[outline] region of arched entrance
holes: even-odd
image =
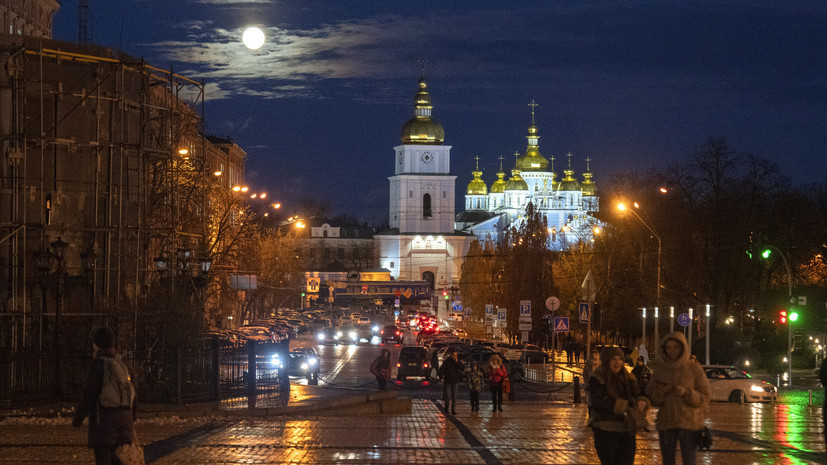
[[[429,284],[431,290],[433,290],[434,289],[435,277],[433,272],[427,271],[422,274],[422,280],[427,281]]]

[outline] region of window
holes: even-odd
[[[442,191],[442,198],[446,198],[447,197],[447,193],[446,191]]]
[[[390,262],[390,269],[394,269],[394,262]]]
[[[423,216],[424,218],[428,218],[432,217],[431,197],[430,194],[424,194],[423,199]]]
[[[413,196],[413,190],[410,190],[409,193],[409,198],[412,198]]]

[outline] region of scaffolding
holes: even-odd
[[[65,300],[66,336],[86,340],[91,329],[105,321],[119,329],[122,347],[135,345],[139,304],[154,276],[154,257],[170,252],[175,266],[175,251],[183,247],[204,247],[206,228],[206,185],[211,167],[203,125],[204,83],[126,56],[115,56],[106,48],[0,34],[0,150],[3,154],[0,178],[0,351],[39,350],[62,341],[48,338],[50,326],[57,323],[57,300]],[[38,273],[32,257],[59,237],[68,243],[63,276],[57,276],[56,293],[47,273]],[[96,266],[90,270],[82,269],[80,255],[89,251],[96,252]]]

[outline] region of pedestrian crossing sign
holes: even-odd
[[[554,317],[554,332],[569,332],[569,317]]]
[[[579,307],[579,319],[581,323],[587,323],[590,318],[590,306],[589,302],[580,302]]]

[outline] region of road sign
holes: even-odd
[[[367,294],[368,290],[368,286],[369,285],[365,284],[362,286],[361,293],[363,294]]]
[[[590,318],[590,302],[579,302],[579,319],[581,323],[587,323]]]
[[[519,330],[522,331],[529,331],[532,329],[532,325],[531,322],[520,322],[519,325]]]
[[[465,312],[465,316],[471,316],[472,310],[470,307],[466,307],[464,311]]]
[[[498,309],[498,320],[506,321],[506,309]]]
[[[452,302],[452,309],[455,311],[462,311],[462,307],[461,302],[462,301],[456,300]]]
[[[490,316],[492,316],[493,318],[494,312],[494,308],[493,304],[487,304],[485,308],[485,313],[487,317]]]
[[[397,289],[394,291],[394,295],[398,298],[401,297],[402,293],[402,291],[401,289]]]
[[[522,339],[523,343],[527,343],[529,340],[529,331],[522,331],[522,336],[521,341]]]
[[[520,303],[520,317],[522,318],[526,316],[530,318],[531,314],[531,301],[529,300],[521,300]]]
[[[560,308],[560,302],[558,298],[554,296],[552,296],[547,299],[545,303],[546,307],[548,310],[553,312]]]
[[[688,313],[681,313],[678,317],[678,322],[680,326],[685,327],[690,325],[691,323],[691,319]]]
[[[569,332],[569,317],[554,317],[554,332]]]
[[[395,299],[394,303],[396,307],[399,307],[401,303],[400,299]]]

